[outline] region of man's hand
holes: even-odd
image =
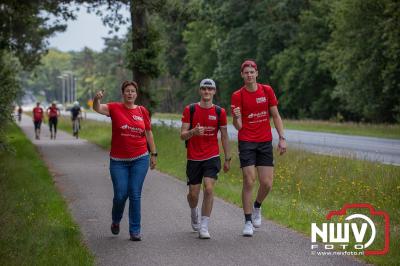
[[[236,118],[242,117],[241,116],[241,112],[240,107],[237,107],[233,109],[233,113]]]
[[[284,154],[286,152],[287,148],[286,140],[284,139],[280,139],[278,145],[278,147],[277,148],[280,155]]]
[[[229,161],[225,160],[224,164],[223,169],[225,173],[229,171],[230,169],[230,159]]]
[[[193,132],[193,135],[200,136],[204,134],[204,127],[200,126],[200,125],[198,122],[195,128],[194,128],[192,132]]]

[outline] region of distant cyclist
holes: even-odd
[[[20,104],[17,111],[18,117],[18,121],[21,122],[21,121],[23,110],[21,105]]]
[[[40,107],[40,102],[37,102],[35,107],[32,112],[33,113],[33,117],[32,119],[34,123],[35,131],[35,137],[36,139],[40,139],[40,134],[41,124],[43,120],[44,116],[44,111],[42,107]]]
[[[49,127],[51,135],[51,139],[56,139],[57,130],[58,116],[60,116],[60,111],[57,107],[55,102],[53,102],[51,106],[47,108],[47,113],[49,121]]]
[[[78,101],[73,102],[73,106],[70,111],[71,111],[71,115],[73,130],[73,135],[76,137],[78,137],[78,132],[80,128],[80,127],[81,108]]]

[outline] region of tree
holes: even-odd
[[[399,38],[400,34],[399,21],[399,1],[391,0],[382,1],[378,0],[343,0],[335,3],[331,16],[332,38],[326,50],[325,61],[330,68],[337,84],[334,92],[344,104],[345,109],[353,115],[348,118],[376,122],[393,122],[400,117],[400,89],[399,75],[400,67],[399,62],[400,55]]]
[[[57,97],[57,92],[60,85],[60,81],[58,78],[64,70],[65,71],[71,69],[71,55],[67,53],[64,53],[54,49],[50,49],[46,55],[42,57],[40,61],[40,65],[36,66],[32,71],[25,71],[22,76],[27,78],[21,78],[21,85],[25,88],[29,88],[34,94],[38,95],[44,92],[47,101],[54,101]]]
[[[0,90],[3,94],[0,98],[0,115],[3,122],[11,120],[12,105],[21,90],[20,84],[17,77],[21,69],[31,69],[38,64],[42,55],[46,53],[46,38],[50,36],[57,31],[64,31],[65,27],[59,18],[66,19],[74,18],[67,4],[69,1],[42,1],[38,0],[26,1],[3,0],[0,4]],[[4,149],[7,146],[4,140],[4,132],[7,122],[0,125],[0,149]],[[49,20],[52,15],[57,18],[50,25]]]
[[[121,1],[113,0],[101,1],[84,1],[92,4],[89,10],[95,10],[103,5],[107,5],[108,13],[103,15],[101,11],[97,10],[97,14],[102,15],[104,23],[118,30],[120,24],[124,24],[128,23],[127,19],[122,17],[119,11],[124,6],[128,6],[130,11],[131,34],[130,38],[131,46],[130,52],[128,56],[129,60],[128,65],[132,71],[133,79],[138,83],[140,90],[138,102],[152,109],[155,103],[151,96],[150,82],[152,78],[156,77],[160,74],[159,53],[160,49],[159,44],[159,33],[151,21],[151,17],[156,15],[164,5],[165,0],[140,0],[136,1],[130,0]]]
[[[328,119],[336,115],[339,109],[338,100],[333,98],[332,93],[335,83],[332,79],[328,67],[321,62],[321,53],[325,50],[330,38],[331,31],[329,27],[328,15],[330,11],[330,1],[310,1],[309,9],[305,9],[301,12],[298,32],[288,47],[278,54],[274,56],[269,65],[273,72],[272,78],[278,84],[282,94],[280,98],[280,103],[281,109],[286,117],[299,118],[307,118]]]
[[[9,148],[5,136],[5,130],[8,123],[6,122],[11,120],[11,115],[13,111],[13,102],[21,92],[21,88],[19,84],[17,73],[18,73],[21,67],[17,59],[9,53],[3,50],[0,50],[0,87],[1,91],[0,98],[0,121],[3,121],[0,125],[0,150],[4,150]]]
[[[96,70],[98,82],[98,86],[101,88],[113,88],[112,90],[108,90],[105,96],[107,100],[111,100],[115,101],[120,99],[121,95],[120,89],[119,85],[120,85],[122,81],[130,79],[131,75],[131,72],[128,68],[128,61],[126,54],[128,51],[129,44],[127,38],[120,39],[116,37],[111,38],[105,38],[105,47],[101,53],[96,56]]]
[[[73,12],[67,4],[72,1],[42,1],[38,0],[26,1],[19,1],[7,0],[0,3],[0,50],[7,50],[18,57],[24,69],[30,69],[39,64],[41,56],[46,53],[47,42],[46,39],[58,31],[64,31],[66,27],[63,23],[63,19],[65,20],[74,18]],[[55,18],[50,22],[51,18]]]

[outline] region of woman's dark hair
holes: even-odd
[[[122,93],[123,93],[126,87],[130,85],[133,85],[131,86],[135,87],[137,93],[138,91],[138,86],[136,82],[134,81],[129,81],[127,80],[123,82],[121,86],[121,89]]]

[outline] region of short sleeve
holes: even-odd
[[[232,94],[231,101],[231,113],[233,117],[233,109],[237,107],[241,107],[241,96],[240,91],[241,90],[237,91]]]
[[[274,92],[272,88],[273,87],[267,86],[266,85],[266,90],[269,101],[269,107],[273,106],[277,106],[278,105],[278,101]]]
[[[189,106],[186,106],[183,112],[181,121],[183,122],[181,123],[190,123],[190,113]]]
[[[110,117],[112,118],[114,112],[116,107],[117,103],[113,102],[108,103],[106,104],[108,108]]]
[[[140,107],[143,112],[143,118],[145,126],[145,130],[147,131],[151,130],[151,121],[150,116],[148,111],[144,106],[140,106]]]
[[[227,117],[226,110],[223,108],[221,108],[220,121],[220,127],[223,127],[227,126]]]

